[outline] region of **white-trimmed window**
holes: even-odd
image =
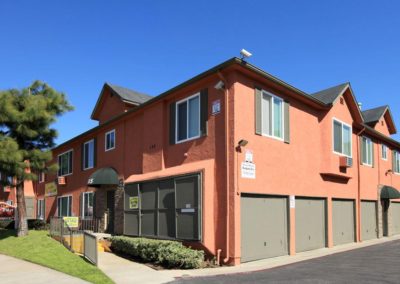
[[[350,157],[352,156],[352,138],[351,140],[352,129],[349,125],[336,119],[333,119],[333,151],[338,154]]]
[[[395,174],[400,174],[400,153],[397,151],[393,151],[393,172],[397,173]]]
[[[8,200],[5,202],[9,205],[13,205],[13,200]]]
[[[58,156],[58,164],[59,168],[58,172],[58,176],[64,176],[72,174],[73,154],[73,150],[70,150]]]
[[[372,166],[373,160],[373,143],[370,138],[364,137],[362,137],[362,164],[370,166]]]
[[[71,207],[72,209],[72,196],[63,196],[57,198],[57,213],[58,217],[71,216],[72,212]]]
[[[39,219],[43,220],[45,218],[45,214],[44,209],[45,211],[44,199],[38,199],[37,202],[37,219]]]
[[[262,124],[262,134],[265,136],[273,137],[283,141],[284,129],[284,111],[283,106],[284,104],[282,99],[270,93],[263,91],[262,94],[261,110],[262,116],[261,114]]]
[[[84,143],[83,148],[83,168],[84,170],[93,168],[94,166],[94,154],[95,156],[94,149],[94,139]]]
[[[176,105],[176,132],[176,142],[182,142],[194,139],[200,137],[200,92],[194,95],[177,102]]]
[[[93,217],[94,203],[94,193],[92,192],[84,192],[82,195],[82,218],[84,218],[89,219]]]
[[[43,171],[39,171],[38,177],[38,181],[39,183],[43,183],[45,180],[45,173]]]
[[[105,134],[105,151],[107,151],[111,150],[115,148],[116,141],[115,136],[115,129],[110,131]]]
[[[385,144],[381,144],[381,156],[383,160],[387,160],[388,154],[388,148]]]

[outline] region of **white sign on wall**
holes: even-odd
[[[241,163],[241,176],[242,178],[255,179],[256,177],[256,167],[254,163],[248,162],[246,161]]]
[[[289,198],[290,208],[295,208],[295,196],[294,195],[290,195]]]
[[[245,155],[245,160],[246,162],[250,162],[253,163],[253,151],[251,150],[246,150]]]
[[[220,113],[221,109],[221,102],[220,100],[216,100],[212,102],[212,115],[214,115]]]

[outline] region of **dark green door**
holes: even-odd
[[[107,232],[110,233],[114,233],[114,226],[115,208],[115,191],[107,191],[107,209],[108,213],[107,228]]]

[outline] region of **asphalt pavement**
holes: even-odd
[[[204,277],[184,277],[170,283],[227,283],[231,284],[238,283],[396,283],[400,283],[400,240],[396,240],[380,244],[340,253],[335,254],[274,268],[252,272]]]

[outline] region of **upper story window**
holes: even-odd
[[[43,183],[45,180],[45,173],[43,171],[39,171],[38,177],[38,181],[39,183]]]
[[[176,107],[176,142],[182,142],[200,137],[200,92],[194,95],[177,102]]]
[[[279,139],[283,139],[284,117],[283,104],[283,100],[267,92],[263,91],[262,96],[261,110],[262,116],[262,135],[273,137]]]
[[[94,143],[94,139],[84,143],[83,148],[83,168],[84,170],[89,169],[94,167],[94,155],[95,157],[94,148],[95,150]]]
[[[383,160],[387,160],[388,152],[388,147],[386,145],[382,144],[381,147],[381,156]]]
[[[362,154],[361,152],[362,158],[362,164],[370,166],[374,165],[373,164],[373,143],[370,138],[364,137],[362,137],[362,144],[361,149],[362,147]]]
[[[58,176],[63,176],[72,174],[73,154],[73,150],[70,150],[58,156],[58,164],[59,168],[58,172]]]
[[[350,157],[352,156],[352,141],[351,137],[352,129],[349,125],[342,122],[334,118],[333,123],[333,151],[338,154]]]
[[[400,173],[400,153],[397,151],[393,151],[393,172],[394,172],[398,174]]]
[[[115,148],[116,141],[115,140],[115,130],[111,130],[105,134],[105,151],[107,151],[111,150]]]

